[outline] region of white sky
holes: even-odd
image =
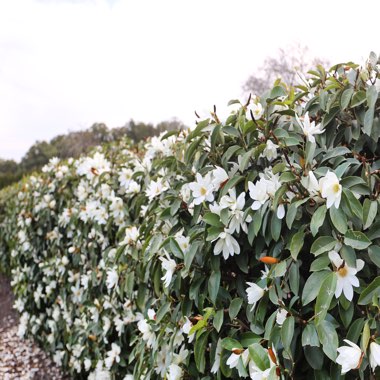
[[[105,122],[109,127],[122,126],[130,119],[155,123],[175,117],[190,125],[195,121],[194,110],[205,117],[215,104],[223,117],[228,100],[242,97],[242,85],[268,55],[275,55],[278,48],[287,46],[295,41],[308,46],[312,55],[327,58],[333,63],[351,60],[360,62],[373,50],[380,53],[377,17],[380,13],[380,1],[368,0],[363,5],[345,0],[288,0],[257,1],[253,0],[10,0],[0,0],[0,157],[20,159],[36,140],[48,140],[58,134],[90,127],[95,122]]]

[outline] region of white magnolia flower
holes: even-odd
[[[215,356],[213,365],[211,369],[211,373],[215,374],[216,373],[219,371],[220,366],[220,362],[222,350],[222,340],[223,339],[219,338],[217,344],[215,352]]]
[[[178,380],[182,379],[183,375],[183,371],[181,367],[174,363],[173,363],[169,366],[167,376],[167,380]]]
[[[123,241],[119,243],[121,244],[119,245],[132,245],[138,241],[139,235],[139,231],[136,226],[132,226],[125,229],[125,237]]]
[[[374,371],[375,371],[376,366],[380,366],[380,345],[374,342],[371,342],[370,347],[370,352],[369,361],[373,372]]]
[[[236,368],[239,362],[240,358],[242,358],[244,366],[245,366],[248,364],[249,358],[249,353],[248,348],[241,353],[236,353],[232,352],[228,359],[226,363],[231,369],[234,368]]]
[[[190,247],[190,237],[188,236],[183,236],[182,232],[177,234],[176,233],[175,239],[184,254],[185,254],[189,251]]]
[[[325,177],[321,178],[319,182],[320,191],[323,198],[327,199],[326,207],[329,208],[334,204],[335,208],[338,208],[341,200],[342,186],[339,182],[339,180],[334,172],[328,171]]]
[[[163,277],[160,279],[164,281],[164,286],[167,287],[170,285],[172,278],[177,266],[176,262],[172,259],[166,254],[166,257],[160,257],[159,260],[163,263],[161,264],[162,268],[162,269],[165,273]]]
[[[343,346],[338,348],[337,350],[339,354],[335,362],[342,366],[342,370],[341,374],[344,374],[353,369],[356,369],[360,367],[363,355],[363,353],[359,347],[355,344],[347,339],[344,339],[344,343],[345,342],[352,347]]]
[[[145,319],[141,319],[137,324],[137,326],[139,330],[143,335],[142,334],[142,338],[146,343],[148,347],[152,347],[154,345],[155,341],[155,335],[150,324]]]
[[[334,265],[336,269],[337,283],[335,293],[336,299],[343,293],[347,300],[351,301],[353,298],[353,287],[359,287],[359,281],[356,276],[357,272],[363,269],[364,265],[364,261],[360,259],[356,260],[356,268],[351,267],[347,265],[345,261],[341,259],[340,255],[335,251],[330,251],[328,255],[330,260]]]
[[[196,175],[196,182],[189,183],[189,187],[193,194],[194,202],[195,205],[198,205],[205,201],[210,202],[214,201],[214,195],[213,193],[215,189],[214,185],[212,184],[211,173],[209,173],[203,178],[198,172]]]
[[[234,256],[234,254],[240,254],[240,247],[237,241],[232,235],[230,230],[228,229],[224,229],[224,231],[219,234],[217,238],[212,241],[218,240],[214,247],[214,255],[218,255],[222,252],[223,252],[223,256],[225,260],[227,260],[229,256]]]
[[[193,325],[189,318],[187,317],[185,317],[186,322],[185,323],[182,327],[182,330],[184,334],[188,335],[188,340],[190,344],[193,340],[195,336],[195,332],[189,335],[190,331],[193,326]]]
[[[262,288],[258,285],[254,283],[248,282],[247,283],[248,287],[249,286],[246,290],[247,295],[248,299],[248,304],[254,305],[253,306],[251,310],[253,310],[257,302],[263,297],[265,293],[265,289]]]
[[[107,352],[107,357],[105,360],[105,364],[108,369],[110,369],[112,366],[114,362],[118,363],[120,362],[120,358],[121,348],[116,343],[112,343],[111,348],[111,350]]]
[[[279,378],[275,372],[273,373],[272,369],[275,365],[270,361],[271,367],[264,370],[259,369],[252,360],[249,363],[249,369],[250,379],[253,380],[262,380],[275,379],[279,379]],[[273,374],[272,378],[270,376]]]
[[[111,289],[115,287],[118,283],[119,277],[117,272],[115,269],[111,269],[107,271],[107,273],[106,284],[108,289]]]
[[[316,197],[319,198],[319,194],[320,188],[318,181],[312,171],[310,171],[307,176],[301,178],[301,182],[302,186],[306,188],[310,195],[314,198]]]
[[[275,144],[270,140],[268,139],[266,143],[266,146],[262,154],[262,156],[266,158],[270,161],[271,161],[277,157],[277,148],[279,148],[279,146]]]
[[[122,168],[118,178],[121,187],[122,187],[126,190],[128,190],[131,180],[132,180],[133,172],[131,169],[127,168]]]
[[[250,196],[254,201],[251,207],[254,210],[258,210],[269,198],[269,196],[267,192],[267,185],[268,185],[267,181],[263,178],[259,179],[254,185],[251,181],[248,182],[249,194]]]
[[[227,173],[223,168],[219,167],[217,167],[211,172],[213,177],[212,184],[213,184],[215,189],[219,189],[223,183],[224,184],[229,178]]]
[[[125,380],[134,380],[134,378],[132,374],[128,374],[122,379]]]
[[[223,209],[228,208],[231,212],[231,218],[229,224],[229,230],[233,233],[235,232],[240,233],[240,228],[246,233],[248,232],[248,228],[247,223],[250,223],[252,221],[252,217],[249,215],[244,219],[245,194],[243,191],[237,198],[236,196],[236,190],[237,189],[233,188],[229,190],[229,195],[222,196],[220,203],[220,208]]]
[[[147,195],[150,201],[151,201],[156,197],[168,189],[169,187],[167,183],[163,181],[163,178],[158,178],[157,181],[150,181],[146,191],[146,195]]]
[[[262,116],[264,112],[263,106],[258,101],[257,103],[253,102],[252,102],[249,107],[249,108],[252,112],[254,119],[257,120],[261,119]]]
[[[276,314],[276,323],[280,326],[282,326],[287,317],[288,312],[284,309],[279,309]]]
[[[310,122],[310,120],[308,112],[307,112],[304,117],[304,121],[302,123],[296,114],[296,118],[298,122],[301,127],[303,132],[306,137],[306,139],[312,143],[315,143],[315,139],[314,135],[320,134],[324,132],[326,130],[322,129],[322,125],[320,124],[315,125],[315,122]]]

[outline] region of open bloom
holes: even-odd
[[[230,230],[229,229],[225,229],[224,231],[219,234],[217,239],[213,241],[218,240],[214,247],[214,255],[217,255],[223,252],[223,256],[225,260],[227,260],[229,256],[233,256],[235,254],[240,254],[240,247],[237,241],[232,235]]]
[[[226,364],[232,369],[232,368],[236,368],[238,365],[241,356],[244,365],[245,367],[248,363],[249,359],[249,353],[248,348],[241,353],[234,353],[233,351],[227,360]]]
[[[287,317],[288,313],[285,309],[279,309],[276,314],[276,323],[280,326],[282,326]]]
[[[262,154],[263,156],[264,157],[265,157],[270,161],[277,157],[277,148],[279,148],[279,146],[275,144],[270,140],[268,139],[266,143],[266,146]]]
[[[269,196],[267,192],[267,181],[263,178],[262,178],[254,184],[252,182],[248,182],[249,192],[250,197],[251,197],[254,201],[251,207],[254,210],[258,210],[269,198]]]
[[[319,198],[319,194],[320,188],[318,181],[312,171],[310,171],[307,176],[301,178],[301,184],[306,188],[312,198]]]
[[[173,363],[169,366],[167,376],[167,380],[178,380],[182,379],[183,375],[183,371],[181,367],[178,365],[174,363]]]
[[[107,273],[106,284],[108,289],[111,289],[115,287],[118,283],[119,277],[117,272],[115,269],[111,269],[107,271]]]
[[[213,178],[212,183],[216,189],[220,188],[223,184],[227,182],[229,178],[227,173],[224,169],[220,167],[216,167],[212,172],[212,174]]]
[[[251,310],[253,310],[257,302],[263,297],[265,293],[265,289],[262,288],[258,285],[254,283],[248,282],[246,284],[250,286],[246,289],[246,291],[248,299],[248,304],[254,305],[253,306]]]
[[[335,208],[338,208],[341,200],[342,186],[339,182],[339,180],[335,173],[328,171],[325,177],[321,178],[319,182],[320,191],[323,198],[327,199],[326,207],[329,208],[334,204]]]
[[[164,281],[164,286],[167,287],[169,286],[172,279],[172,277],[176,269],[177,264],[176,263],[172,258],[171,260],[167,254],[166,256],[168,257],[161,257],[159,258],[162,263],[162,268],[165,273],[163,277],[160,279]]]
[[[307,112],[304,117],[304,121],[302,123],[300,120],[296,115],[297,120],[301,127],[303,132],[306,137],[306,139],[312,143],[315,143],[315,139],[314,135],[320,134],[324,132],[325,131],[320,124],[315,125],[315,122],[310,122],[310,120],[308,112]]]
[[[110,369],[112,366],[114,362],[120,363],[120,358],[121,348],[116,343],[112,343],[111,348],[111,350],[107,352],[107,357],[105,360],[105,364],[108,369]]]
[[[371,342],[370,347],[370,354],[369,359],[372,370],[373,371],[375,371],[376,366],[380,366],[380,345],[374,342]]]
[[[356,276],[357,272],[364,268],[364,261],[360,259],[356,260],[356,268],[350,267],[344,262],[336,251],[330,251],[328,255],[330,260],[336,268],[337,282],[335,293],[336,299],[343,293],[347,300],[351,301],[353,297],[353,287],[359,287],[359,281]]]
[[[250,109],[252,112],[253,116],[255,120],[259,120],[262,116],[264,112],[263,105],[262,107],[261,103],[254,103],[250,104]]]
[[[347,339],[344,339],[344,343],[345,342],[352,347],[345,346],[339,347],[337,350],[339,354],[335,362],[342,366],[342,375],[353,369],[356,369],[360,367],[363,355],[363,353],[359,347],[355,344]]]
[[[219,340],[218,340],[215,352],[215,356],[213,365],[211,369],[211,373],[215,374],[216,373],[219,371],[220,366],[220,362],[222,350],[222,340],[220,337]]]
[[[196,182],[189,183],[189,187],[193,194],[194,200],[194,205],[198,205],[205,201],[212,202],[214,199],[214,195],[213,193],[215,189],[211,178],[211,174],[209,173],[203,178],[198,172],[196,175]]]

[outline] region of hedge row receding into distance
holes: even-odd
[[[379,214],[380,170],[379,67],[377,57],[373,53],[363,67],[350,63],[337,65],[326,71],[320,66],[294,90],[279,81],[261,98],[252,96],[246,103],[231,101],[231,114],[222,122],[215,112],[191,131],[171,132],[137,147],[125,142],[98,149],[90,156],[68,161],[51,160],[40,175],[32,176],[1,194],[0,219],[0,264],[11,276],[20,318],[19,335],[32,337],[76,379],[237,379],[337,379],[346,378],[375,379],[380,369],[379,308],[380,286],[380,218]]]

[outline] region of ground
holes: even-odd
[[[8,279],[0,273],[0,380],[68,380],[68,377],[64,377],[60,370],[44,352],[40,349],[30,340],[22,340],[17,336],[18,324],[18,314],[12,309],[13,297]]]

